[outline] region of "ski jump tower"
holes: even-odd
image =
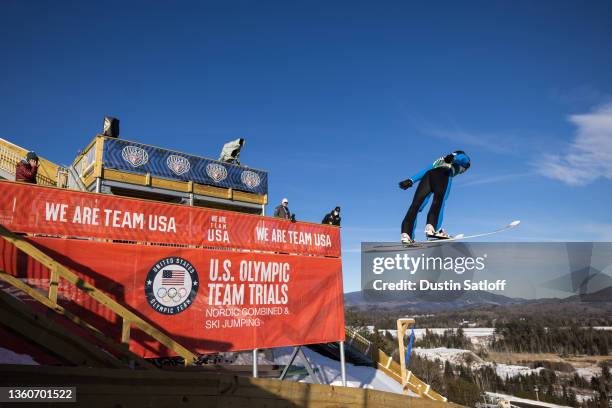
[[[154,370],[150,358],[181,356],[186,365],[196,365],[203,354],[228,351],[255,350],[268,348],[344,341],[345,337],[339,228],[304,222],[294,222],[263,216],[268,193],[266,172],[134,142],[97,135],[69,167],[55,166],[56,179],[50,176],[41,186],[0,180],[0,230],[2,253],[0,260],[0,335],[15,348],[27,343],[45,351],[44,359],[52,364],[86,366],[100,369],[129,367],[133,373],[25,368],[13,370],[22,382],[52,383],[69,378],[108,382],[108,395],[133,397],[115,384],[136,375],[151,393],[150,384],[161,381],[159,390],[167,388],[163,375],[143,373]],[[290,401],[297,406],[324,406],[308,402],[318,394],[318,400],[339,405],[381,402],[388,406],[402,406],[406,401],[365,390],[335,393],[325,389],[301,390],[302,385],[265,384],[252,380],[246,386],[264,387],[266,398]],[[239,395],[241,388],[217,379],[209,395]],[[85,386],[93,406],[104,399]],[[6,157],[19,156],[12,147]],[[202,381],[191,377],[186,373],[184,381]],[[10,173],[11,164],[3,168]],[[11,369],[0,366],[0,372]]]

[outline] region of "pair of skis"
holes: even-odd
[[[367,252],[397,251],[414,248],[427,248],[442,245],[446,243],[459,241],[474,238],[478,238],[495,234],[515,228],[520,224],[521,220],[515,220],[503,227],[493,231],[477,234],[470,235],[460,234],[444,239],[431,239],[426,241],[407,244],[388,243],[372,246]]]

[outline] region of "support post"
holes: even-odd
[[[253,377],[256,378],[258,377],[258,360],[257,362],[258,349],[254,349],[253,352]]]
[[[289,360],[289,361],[283,369],[279,378],[280,380],[284,380],[289,369],[293,363],[300,349],[300,346],[299,346],[294,347],[294,348]]]
[[[346,372],[345,351],[344,345],[344,341],[340,341],[342,342],[339,342],[340,350],[340,356],[341,372],[341,376],[342,384],[345,388],[347,385]]]
[[[404,343],[404,337],[409,326],[413,326],[415,324],[415,320],[410,318],[401,318],[397,320],[397,334],[399,349],[399,354],[401,371],[400,375],[401,375],[403,391],[406,395],[408,390],[407,390],[409,378],[412,373],[407,369],[405,360],[406,358],[406,349]]]
[[[51,268],[51,270],[49,284],[48,298],[54,303],[57,303],[58,290],[59,284],[60,279],[58,270],[56,266],[55,266]]]
[[[130,340],[131,324],[129,320],[125,318],[123,318],[122,326],[121,341],[121,342],[129,347]]]
[[[306,356],[301,347],[300,347],[298,351],[298,355],[300,356],[304,363],[306,369],[308,373],[312,379],[315,384],[319,384],[321,383],[319,379],[315,374],[315,372],[309,361]]]
[[[96,179],[96,184],[95,191],[96,193],[100,193],[101,191],[101,180],[98,176]]]

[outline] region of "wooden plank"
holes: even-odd
[[[54,267],[50,269],[50,274],[49,289],[48,296],[49,300],[55,304],[57,303],[57,298],[59,282],[59,275],[56,267]]]
[[[194,183],[193,192],[196,194],[214,197],[221,198],[228,198],[228,189]]]
[[[122,318],[122,327],[121,338],[121,342],[129,346],[130,340],[130,330],[131,328],[130,321],[124,318],[123,320]]]
[[[92,334],[98,340],[127,361],[136,361],[141,367],[148,369],[156,369],[156,367],[143,358],[131,352],[128,348],[123,345],[118,344],[113,340],[106,336],[99,330],[64,308],[46,297],[40,292],[34,288],[28,285],[21,280],[5,272],[0,270],[0,279],[22,291],[29,296],[58,314],[63,316],[75,324]]]
[[[70,384],[77,387],[77,398],[80,404],[86,403],[89,408],[119,404],[132,407],[166,407],[170,406],[193,407],[230,407],[243,408],[268,407],[292,407],[335,408],[341,407],[430,408],[454,408],[459,406],[449,403],[409,397],[404,395],[366,389],[341,387],[235,376],[220,374],[153,371],[94,369],[88,369],[80,367],[50,367],[0,366],[0,377],[8,372],[22,385],[46,384],[51,386],[55,385]]]
[[[151,186],[154,187],[166,189],[183,192],[189,192],[190,187],[189,182],[183,181],[170,180],[158,177],[151,177]]]
[[[92,285],[84,281],[71,271],[22,238],[16,235],[0,224],[0,234],[6,240],[49,269],[56,267],[59,275],[85,293],[120,316],[129,320],[140,329],[185,359],[186,364],[191,364],[196,360],[197,356],[181,345],[157,329]]]
[[[377,364],[377,368],[392,378],[400,384],[405,385],[401,371],[401,366],[383,351],[378,349],[370,350],[369,357]],[[418,394],[423,393],[424,396],[433,400],[442,401],[446,401],[446,398],[434,391],[424,382],[411,373],[409,386],[412,391]],[[360,346],[362,353],[368,346],[369,341],[354,330],[350,328],[346,328],[346,336],[351,338]],[[405,353],[403,357],[400,354],[400,359],[405,359]],[[414,319],[406,319],[412,321]],[[398,334],[400,332],[398,327]]]
[[[192,192],[200,195],[233,200],[243,202],[261,204],[267,203],[267,195],[261,195],[224,188],[183,181],[173,180],[151,176],[149,173],[143,174],[130,173],[118,170],[105,168],[102,175],[103,179],[128,183],[143,186],[148,186],[182,192]]]
[[[95,183],[97,176],[96,178],[95,172],[90,172],[82,179],[85,186],[88,187]]]
[[[41,346],[49,352],[59,357],[70,364],[98,366],[120,368],[124,364],[115,357],[82,339],[72,335],[45,316],[32,311],[23,303],[0,289],[0,323],[24,337],[29,341]]]
[[[266,199],[266,195],[261,195],[234,190],[233,193],[233,200],[238,201],[253,203],[260,204],[265,204]]]
[[[105,137],[101,136],[102,135],[97,135],[95,139],[95,145],[96,153],[95,151],[94,171],[93,173],[95,178],[99,178],[102,177],[103,171],[103,148],[105,140]]]
[[[147,185],[147,178],[146,174],[142,174],[130,173],[117,170],[104,168],[101,177],[102,179],[116,181],[145,186]]]

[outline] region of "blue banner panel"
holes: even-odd
[[[144,174],[149,173],[154,176],[175,180],[191,181],[201,184],[215,186],[260,194],[267,194],[267,173],[263,171],[186,154],[119,139],[105,139],[103,157],[104,167],[107,168]]]

